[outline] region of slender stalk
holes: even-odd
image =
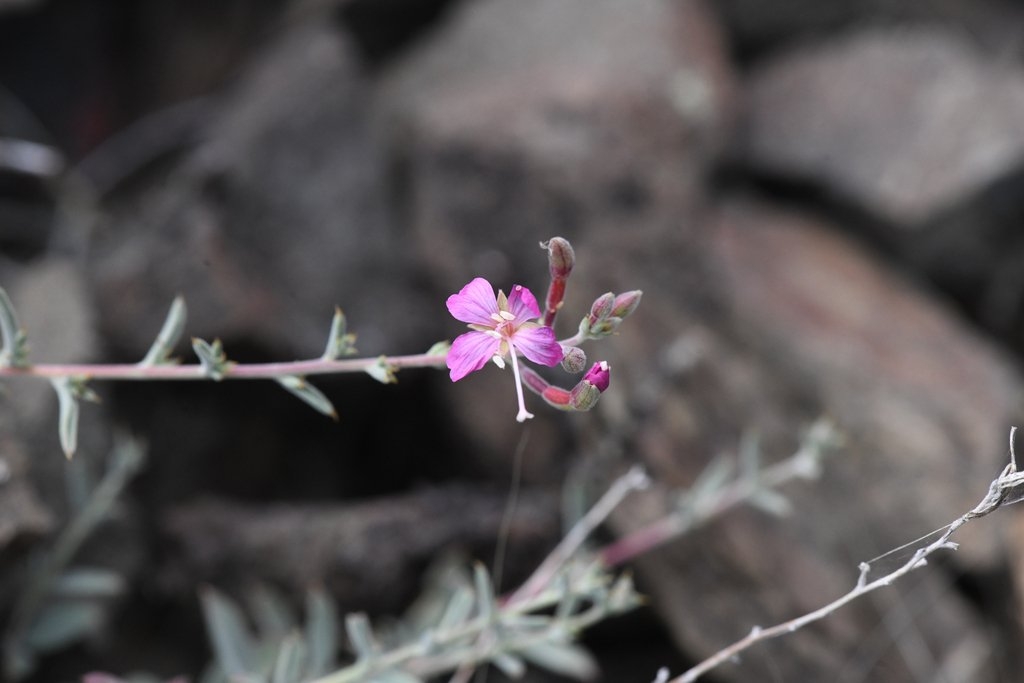
[[[991,484],[984,498],[971,510],[961,516],[944,528],[944,532],[932,543],[916,551],[906,563],[889,573],[869,582],[867,577],[872,566],[867,561],[859,565],[860,575],[854,588],[835,600],[811,612],[768,628],[754,627],[749,634],[717,652],[668,683],[691,683],[707,672],[734,658],[750,647],[760,642],[794,632],[807,625],[823,619],[847,604],[867,593],[889,585],[910,572],[927,565],[927,558],[935,552],[944,549],[955,550],[959,545],[949,540],[953,533],[970,521],[988,515],[1006,503],[1011,490],[1024,485],[1024,474],[1016,470],[1015,456]]]
[[[319,358],[310,360],[244,364],[230,364],[223,372],[223,379],[269,379],[292,375],[303,376],[337,374],[360,372],[383,362],[391,368],[445,367],[446,355],[430,354],[415,355],[329,360]],[[99,380],[198,380],[209,379],[201,364],[175,365],[105,364],[35,364],[24,367],[0,366],[0,377],[15,377],[22,376],[46,378],[72,377]]]

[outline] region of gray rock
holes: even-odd
[[[1024,159],[1024,131],[1019,124],[1024,112],[1024,71],[1014,64],[987,57],[954,32],[926,28],[861,31],[824,44],[796,49],[757,68],[751,78],[746,113],[737,145],[741,160],[768,174],[814,184],[899,227],[912,231],[939,214],[962,204],[1015,169]]]

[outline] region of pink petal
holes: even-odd
[[[494,326],[495,322],[491,317],[497,310],[497,302],[493,287],[486,279],[478,277],[474,279],[466,285],[456,294],[451,295],[447,300],[447,307],[453,317],[462,322]]]
[[[470,373],[481,369],[498,351],[502,340],[483,332],[473,331],[461,335],[455,339],[447,355],[446,363],[450,371],[450,377],[453,382],[461,379]]]
[[[522,353],[527,359],[542,365],[551,366],[557,365],[563,358],[562,346],[556,340],[555,335],[552,329],[544,326],[530,326],[518,330],[513,336],[512,342],[516,349]]]
[[[527,320],[539,317],[541,313],[537,300],[529,289],[519,285],[514,285],[511,294],[508,299],[509,310],[516,318],[519,321]]]

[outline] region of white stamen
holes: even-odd
[[[515,320],[516,316],[509,311],[502,310],[496,314],[506,321],[510,321]]]
[[[505,369],[505,363],[503,359],[500,355],[494,355],[491,360],[495,365],[501,369]]]
[[[519,410],[516,418],[518,422],[523,422],[527,419],[535,417],[526,410],[515,348],[509,343],[509,350],[512,363],[512,367],[515,381]]]
[[[504,322],[504,320],[501,314],[502,312],[496,312],[491,314],[490,313],[490,318],[496,322],[500,323]]]

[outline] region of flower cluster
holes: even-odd
[[[552,406],[567,410],[590,410],[610,383],[610,368],[606,361],[596,362],[571,391],[551,385],[529,366],[520,364],[519,356],[543,366],[552,367],[560,364],[567,372],[580,372],[586,365],[586,355],[577,345],[586,340],[604,337],[614,332],[623,319],[634,311],[639,304],[641,292],[637,290],[617,295],[607,293],[596,299],[590,313],[582,320],[577,334],[566,340],[558,341],[552,327],[562,304],[567,280],[576,260],[571,245],[563,238],[557,237],[542,245],[548,252],[551,280],[543,314],[536,298],[528,288],[518,284],[513,286],[509,296],[499,289],[496,295],[492,285],[484,278],[476,277],[447,300],[448,311],[458,320],[468,324],[470,330],[455,339],[447,356],[447,365],[453,382],[481,369],[490,361],[504,369],[507,360],[512,366],[518,402],[517,420],[521,422],[534,416],[526,408],[522,387],[524,383]]]

